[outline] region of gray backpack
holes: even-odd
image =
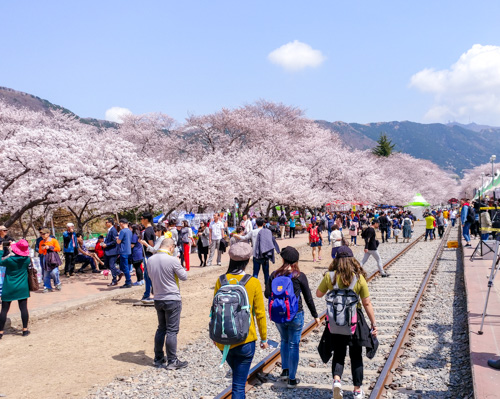
[[[349,287],[345,289],[340,289],[336,280],[336,272],[330,272],[330,277],[334,288],[326,294],[326,314],[330,333],[342,335],[353,335],[355,331],[357,322],[357,305],[359,301],[359,297],[354,291],[354,287],[358,280],[355,275]]]
[[[210,317],[209,330],[210,339],[215,342],[224,345],[223,356],[221,367],[225,362],[230,346],[245,341],[248,335],[251,322],[251,315],[248,295],[244,285],[253,277],[246,273],[237,284],[230,284],[230,281],[235,279],[228,280],[226,275],[220,275],[219,280],[221,285],[214,297],[211,309]]]

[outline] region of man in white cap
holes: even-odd
[[[78,247],[76,234],[74,231],[74,223],[67,223],[67,230],[63,234],[63,238],[64,246],[63,250],[65,259],[65,273],[66,277],[71,277],[74,273],[75,265],[75,261],[78,254]]]

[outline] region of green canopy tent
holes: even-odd
[[[411,211],[413,215],[418,219],[416,220],[421,220],[423,219],[423,215],[425,208],[430,206],[430,205],[424,198],[420,193],[417,193],[412,200],[408,205],[406,205],[405,209]]]
[[[407,206],[408,207],[414,206],[417,207],[427,207],[431,205],[424,199],[424,197],[419,193],[417,193],[413,199]]]

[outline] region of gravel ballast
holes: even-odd
[[[151,368],[137,375],[118,377],[111,383],[103,387],[97,387],[89,394],[88,399],[107,398],[206,398],[211,398],[230,385],[231,379],[227,363],[220,369],[221,353],[208,338],[208,309],[207,312],[207,328],[200,337],[184,347],[178,349],[178,355],[181,360],[187,360],[189,364],[188,368],[176,371]],[[395,243],[393,238],[388,244],[380,244],[379,251],[384,263],[409,244]],[[274,388],[269,391],[264,384],[260,389],[249,392],[248,397],[292,397],[294,392],[278,389],[273,396]],[[317,267],[318,271],[306,273],[313,295],[320,282],[326,269]],[[315,382],[323,384],[331,384],[331,373],[316,373],[311,377]],[[305,351],[305,345],[313,347],[313,353],[322,333],[313,333],[301,345]],[[268,320],[268,339],[279,342],[280,336],[274,324]],[[320,360],[307,358],[303,356],[300,361],[299,367],[323,366]],[[257,347],[253,363],[253,366],[275,349],[263,350]],[[368,275],[377,269],[375,259],[371,258],[364,267]],[[300,390],[301,397],[323,397],[313,390]],[[315,298],[316,307],[319,313],[325,310],[325,302],[323,298]],[[421,224],[416,224],[414,237],[418,237],[425,231]],[[300,251],[302,260],[310,253],[310,248],[304,246]],[[312,320],[309,310],[305,308],[305,324]],[[280,370],[276,369],[269,377],[271,381],[279,374]],[[346,376],[350,373],[348,363],[346,363]],[[329,251],[331,247],[325,246],[324,251]],[[179,334],[186,333],[181,330]]]

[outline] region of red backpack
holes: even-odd
[[[315,243],[319,242],[319,240],[318,227],[316,226],[317,227],[312,227],[310,230],[310,243]]]

